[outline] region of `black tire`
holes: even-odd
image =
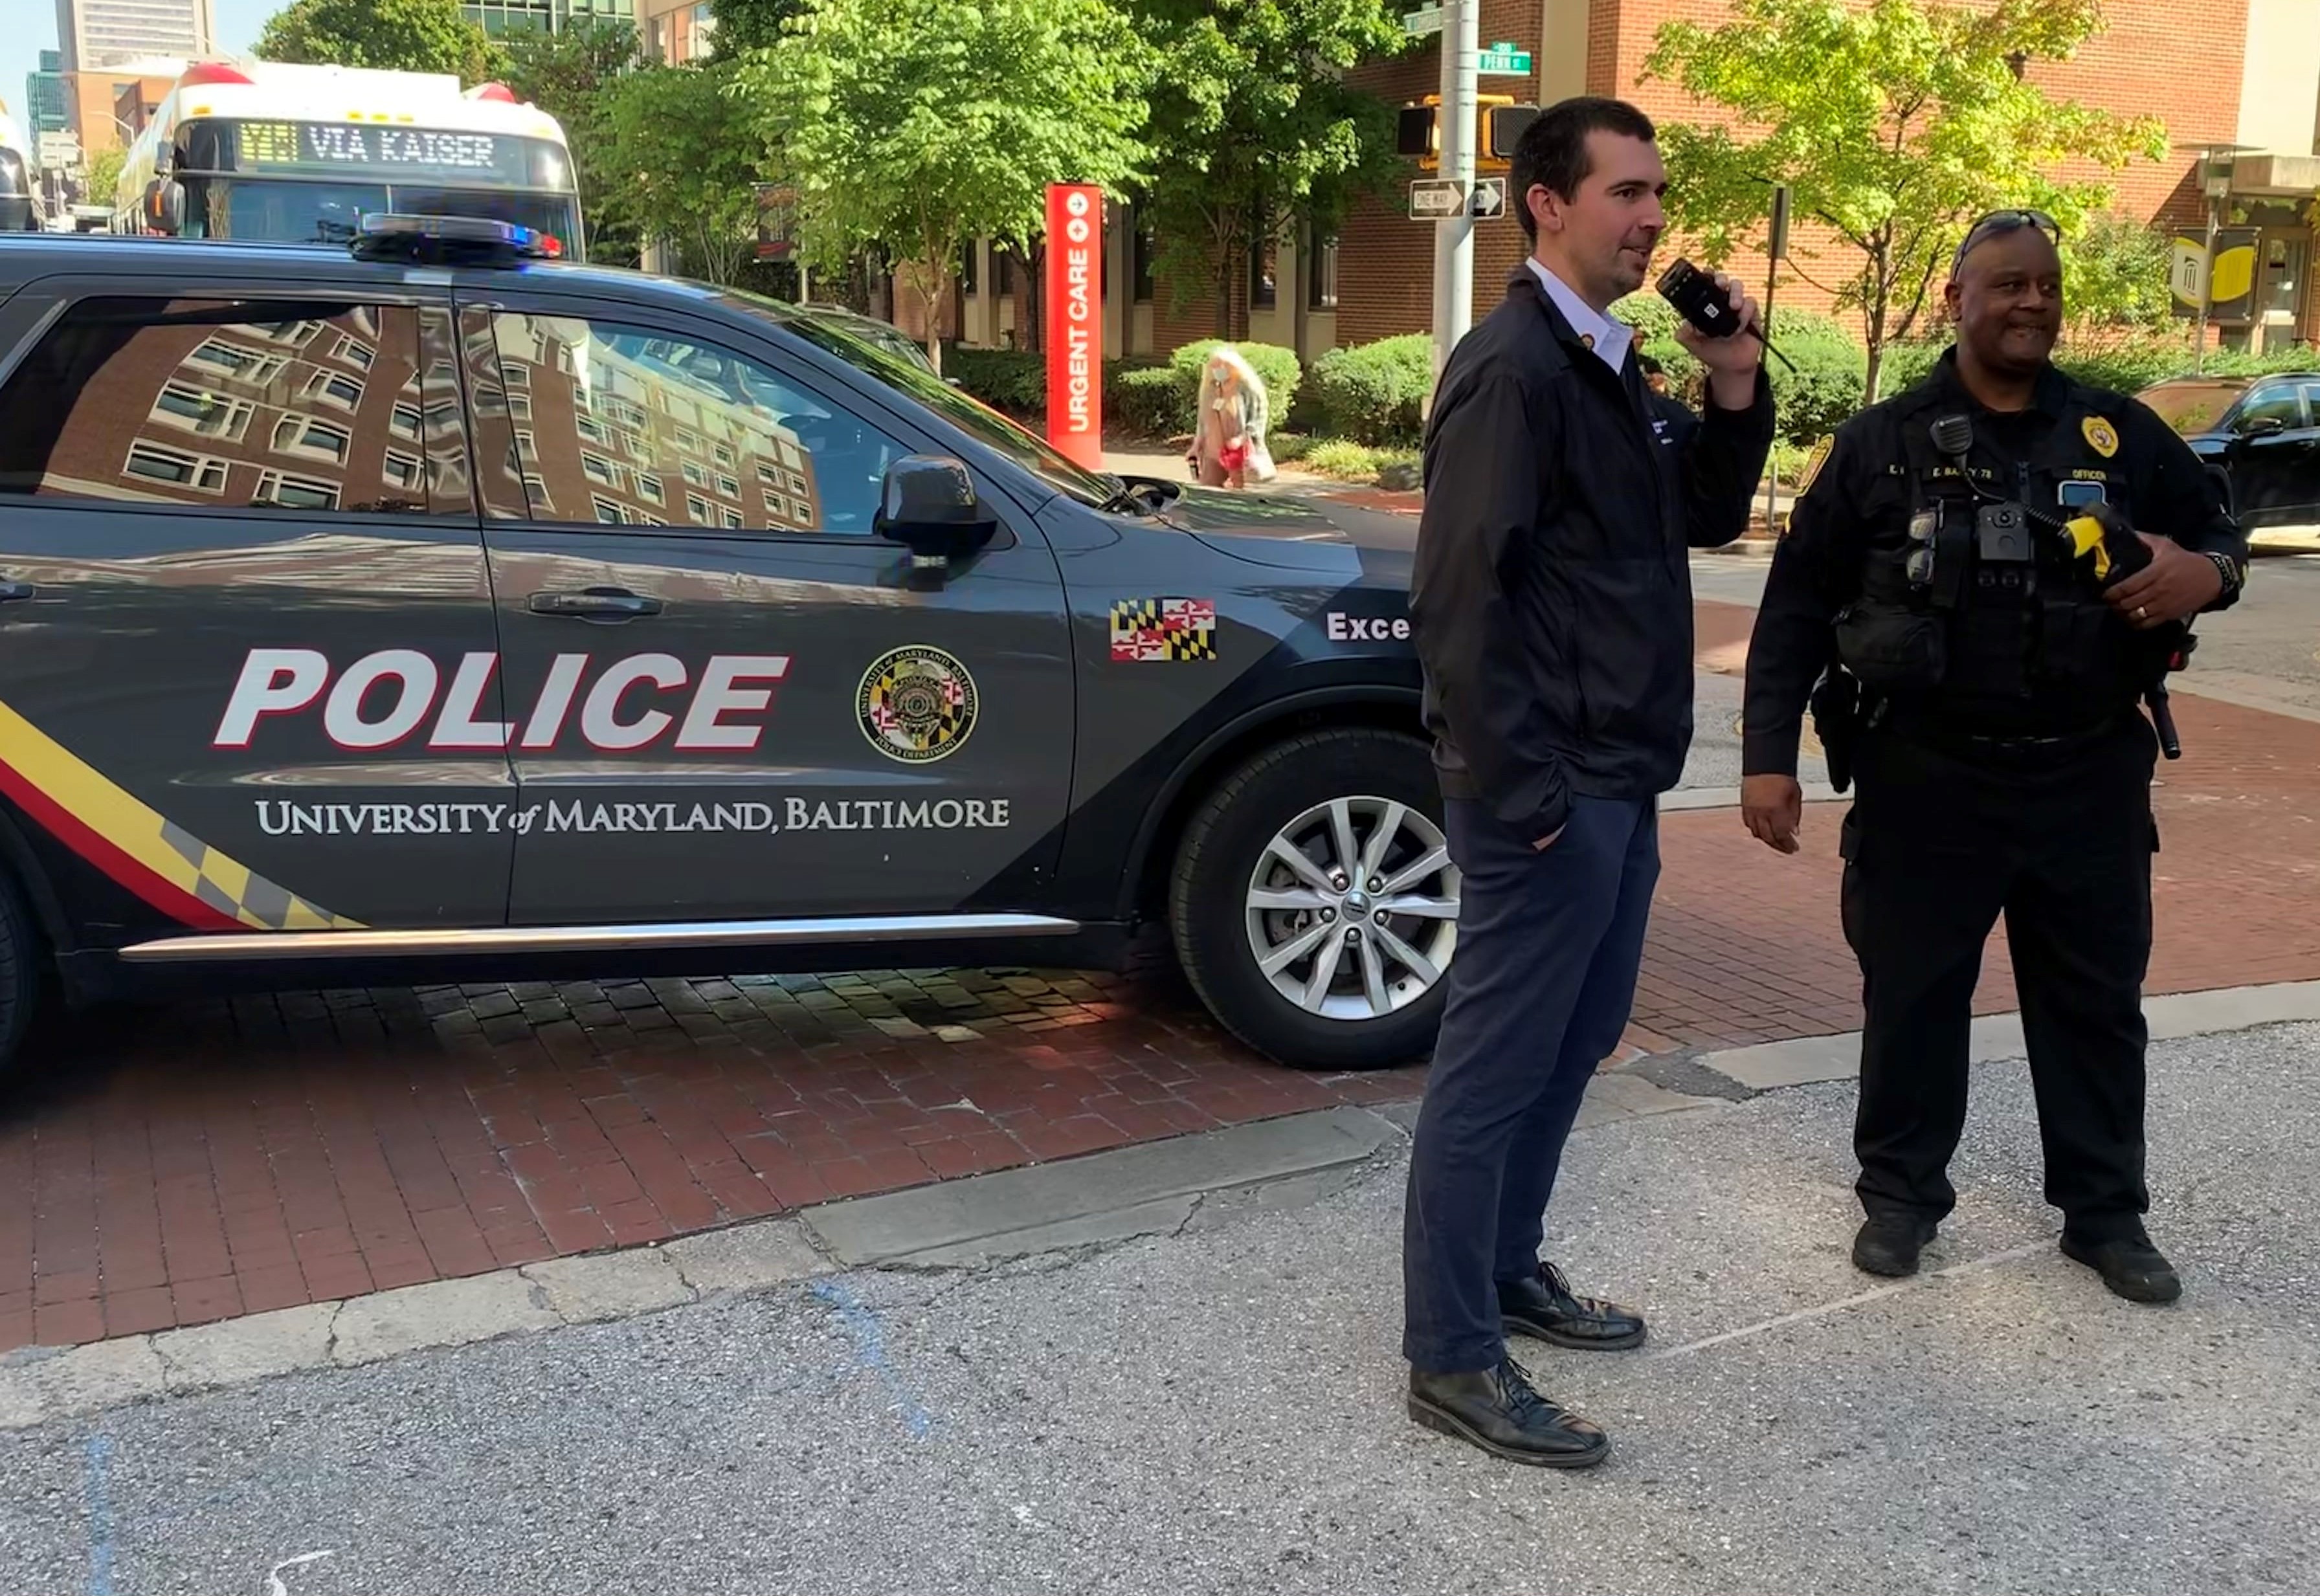
[[[42,984],[42,940],[14,883],[0,873],[0,1080],[9,1079],[17,1069],[22,1045],[39,1005],[38,999]]]
[[[1430,967],[1445,975],[1455,922],[1439,906],[1455,901],[1455,872],[1445,868],[1413,883],[1397,901],[1430,902],[1427,917],[1389,916],[1379,931],[1375,907],[1344,899],[1327,910],[1265,911],[1249,903],[1258,867],[1284,828],[1342,799],[1349,803],[1358,857],[1399,806],[1403,812],[1378,879],[1385,882],[1434,851],[1440,837],[1441,802],[1427,748],[1416,738],[1368,728],[1341,728],[1299,735],[1266,748],[1235,771],[1192,816],[1179,848],[1170,892],[1170,923],[1182,967],[1203,1002],[1237,1037],[1281,1063],[1318,1070],[1363,1070],[1409,1062],[1431,1050],[1445,995],[1443,979],[1427,981],[1390,949],[1443,954]],[[1255,937],[1273,947],[1318,936],[1317,951],[1287,965],[1282,976],[1320,992],[1324,1013],[1286,995],[1260,965]],[[1333,821],[1325,818],[1300,828],[1298,836],[1326,835],[1297,850],[1320,871],[1335,860]],[[1365,933],[1327,955],[1338,970],[1321,989],[1310,987],[1317,962],[1337,933],[1319,930],[1325,918],[1339,929]],[[1376,989],[1392,1007],[1381,1014],[1364,975],[1373,954],[1387,976]],[[1273,859],[1267,890],[1296,892],[1298,873]]]

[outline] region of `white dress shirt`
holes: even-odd
[[[1598,313],[1535,257],[1526,261],[1554,304],[1581,339],[1616,373],[1621,372],[1634,335],[1632,327]]]

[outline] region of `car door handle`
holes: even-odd
[[[593,587],[573,592],[541,592],[529,595],[528,609],[537,614],[603,620],[621,620],[659,613],[664,606],[659,599],[613,587]]]
[[[23,601],[32,599],[35,594],[36,590],[34,585],[27,582],[7,580],[0,582],[0,603]]]

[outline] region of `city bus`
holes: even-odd
[[[545,234],[567,258],[583,257],[583,222],[569,150],[557,121],[495,82],[462,91],[455,76],[283,63],[204,60],[187,67],[128,152],[117,191],[113,231],[284,242],[347,243],[357,236],[365,215],[391,213],[465,216],[506,222]]]
[[[42,227],[40,180],[32,146],[20,124],[15,122],[5,101],[0,99],[0,231],[38,231]]]

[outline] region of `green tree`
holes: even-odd
[[[2170,239],[2163,231],[2131,217],[2113,213],[2089,218],[2081,231],[2063,240],[2067,269],[2065,295],[2071,345],[2080,350],[2135,334],[2165,330],[2172,319]]]
[[[1732,21],[1713,29],[1679,21],[1660,29],[1645,76],[1672,80],[1696,98],[1729,113],[1733,126],[1668,125],[1661,139],[1670,165],[1672,219],[1718,262],[1767,216],[1775,183],[1791,185],[1796,215],[1825,225],[1848,272],[1823,286],[1860,313],[1868,349],[1867,399],[1878,397],[1884,349],[1926,319],[1955,245],[1974,214],[2009,204],[2046,210],[2071,232],[2110,198],[2107,183],[2054,176],[2069,164],[2116,171],[2138,156],[2157,160],[2165,154],[2164,127],[2150,117],[2120,117],[2047,95],[2022,70],[2026,60],[2065,60],[2102,25],[2097,0],[2007,0],[1976,10],[1916,0],[1880,0],[1857,10],[1836,0],[1735,0]],[[1821,251],[1800,240],[1796,251],[1808,259]]]
[[[623,193],[609,176],[605,159],[611,141],[610,112],[612,97],[621,79],[643,65],[639,36],[633,25],[603,19],[575,19],[560,31],[550,32],[527,29],[506,38],[506,83],[516,95],[557,119],[572,149],[592,259],[634,260],[637,249],[637,219],[623,213]]]
[[[777,44],[786,23],[804,10],[804,0],[713,0],[714,49],[719,57],[735,57]]]
[[[758,108],[801,195],[801,248],[815,264],[838,268],[873,244],[908,262],[932,306],[947,295],[965,242],[983,235],[1026,244],[1042,224],[1047,185],[1064,181],[1093,183],[1116,195],[1138,177],[1145,150],[1135,134],[1145,120],[1150,55],[1126,14],[1101,0],[810,0],[773,50],[753,52],[741,70],[736,91]],[[935,318],[929,317],[929,357],[940,360]]]
[[[119,146],[97,150],[87,158],[86,168],[86,204],[111,206],[116,204],[119,181],[126,161],[126,150]]]
[[[651,66],[621,76],[611,84],[605,105],[600,165],[615,209],[643,235],[664,239],[678,249],[689,272],[721,285],[734,282],[754,250],[756,219],[754,185],[761,179],[765,148],[751,111],[732,93],[737,68],[730,63],[681,67]]]
[[[503,68],[503,55],[479,26],[466,17],[458,0],[297,0],[267,21],[254,52],[264,60],[457,74],[467,86],[493,78]]]
[[[1392,113],[1382,100],[1346,83],[1344,70],[1360,62],[1391,55],[1414,42],[1396,18],[1401,5],[1376,0],[1122,0],[1163,55],[1146,136],[1155,154],[1147,205],[1162,247],[1157,263],[1181,308],[1190,285],[1206,282],[1216,295],[1215,334],[1229,336],[1231,288],[1255,242],[1301,215],[1326,225],[1359,194],[1396,176]]]

